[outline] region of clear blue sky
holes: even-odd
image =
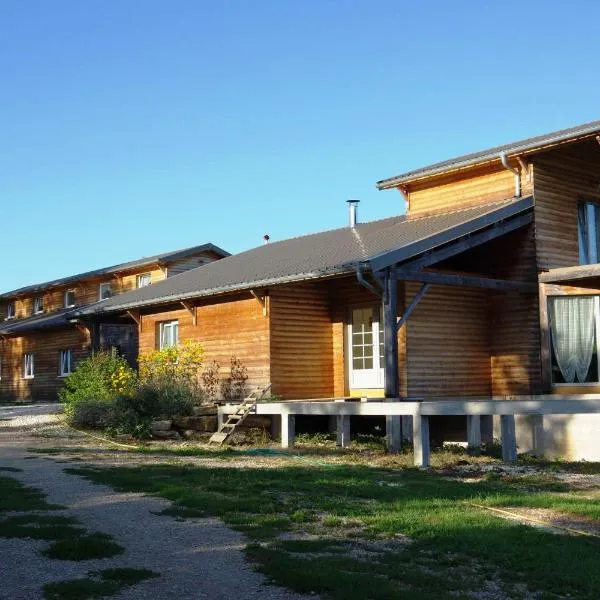
[[[0,291],[211,240],[233,253],[260,244],[264,232],[274,240],[346,225],[346,198],[361,198],[360,219],[369,220],[402,212],[404,204],[396,191],[376,192],[376,180],[455,155],[600,118],[600,80],[598,76],[600,5],[596,2],[460,2],[281,0],[265,1],[135,0],[0,1]]]

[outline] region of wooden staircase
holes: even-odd
[[[218,431],[211,436],[209,443],[224,444],[229,438],[244,421],[250,413],[254,411],[258,401],[262,399],[272,386],[270,384],[263,388],[258,388],[254,391],[239,404],[235,413],[230,414],[225,422],[221,426]]]

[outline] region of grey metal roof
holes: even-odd
[[[367,264],[370,259],[400,248],[415,247],[415,255],[452,238],[451,232],[455,227],[467,233],[489,226],[494,222],[531,209],[531,199],[509,199],[501,202],[429,216],[415,217],[400,216],[324,232],[267,244],[186,272],[144,288],[122,294],[73,313],[81,316],[170,303],[186,299],[284,283],[305,280],[351,272],[360,264]]]
[[[0,335],[17,335],[30,331],[63,326],[68,325],[69,321],[69,315],[73,312],[72,308],[45,314],[32,316],[25,318],[11,319],[0,322]]]
[[[175,251],[164,253],[127,262],[58,279],[23,287],[7,292],[0,294],[0,299],[7,299],[25,294],[35,293],[50,288],[64,285],[88,278],[112,274],[155,264],[161,265],[186,258],[200,252],[207,252],[211,251],[224,257],[230,256],[230,253],[211,243],[204,244]]]
[[[443,161],[379,181],[376,185],[379,190],[386,189],[417,179],[441,173],[450,170],[468,167],[498,159],[501,152],[505,152],[507,156],[533,152],[555,144],[567,142],[585,136],[600,134],[600,121],[592,122],[515,142]]]

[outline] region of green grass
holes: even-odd
[[[62,506],[50,504],[46,502],[44,493],[36,489],[26,486],[14,478],[0,475],[0,513],[10,511],[40,511],[55,510],[63,508]]]
[[[22,469],[17,468],[13,467],[0,467],[0,472],[22,472]]]
[[[539,598],[552,599],[562,595],[589,600],[600,598],[599,539],[556,535],[499,518],[471,505],[547,507],[600,520],[600,503],[572,494],[569,487],[552,476],[488,477],[474,483],[463,483],[413,469],[398,470],[343,465],[316,468],[310,465],[263,469],[213,468],[159,465],[133,468],[95,469],[72,469],[68,471],[124,491],[136,491],[159,495],[174,502],[165,513],[180,517],[217,516],[251,538],[247,554],[272,581],[304,593],[314,592],[339,600],[382,599],[391,597],[448,599],[466,597],[469,592],[485,588],[487,580],[495,580],[509,598],[521,598],[525,594],[519,583],[543,594]],[[300,539],[281,539],[284,533],[300,535]]]
[[[47,557],[61,560],[78,561],[112,557],[123,553],[125,549],[114,541],[110,535],[98,532],[64,539],[57,540],[47,549],[42,553]]]
[[[9,538],[25,538],[47,540],[56,540],[67,539],[81,534],[82,530],[77,525],[77,521],[72,518],[63,516],[49,515],[29,514],[27,515],[18,515],[8,517],[0,521],[0,537]]]
[[[158,574],[146,569],[117,568],[100,571],[90,572],[86,578],[51,583],[44,585],[44,600],[90,600],[117,595],[125,588],[135,585],[147,579],[160,576]]]

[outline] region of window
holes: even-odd
[[[34,314],[39,314],[44,312],[44,306],[43,299],[42,295],[34,298]]]
[[[159,349],[162,350],[166,348],[178,345],[178,321],[174,320],[176,321],[171,321],[160,323],[159,334]]]
[[[34,353],[24,353],[23,374],[24,379],[30,379],[34,378]]]
[[[75,306],[75,290],[67,290],[64,294],[64,307],[66,308],[70,308]]]
[[[598,358],[598,348],[600,337],[600,296],[562,296],[549,299],[549,307],[552,361],[552,383],[557,384],[577,384],[600,383]]]
[[[73,360],[72,362],[72,350],[61,350],[59,357],[59,377],[66,377],[72,373]]]
[[[2,359],[0,356],[0,381],[2,378]]]
[[[151,284],[151,280],[152,278],[151,273],[144,273],[146,274],[142,274],[138,275],[137,280],[137,288],[140,288],[145,287]]]
[[[10,319],[15,318],[15,312],[16,314],[15,307],[15,303],[14,301],[7,303],[7,313],[6,320]]]
[[[578,227],[579,249],[579,260],[580,264],[591,264],[600,262],[600,205],[590,202],[579,202],[578,207]]]
[[[100,283],[99,288],[99,300],[103,300],[111,297],[112,295],[112,287],[110,282],[106,282],[104,283]]]

